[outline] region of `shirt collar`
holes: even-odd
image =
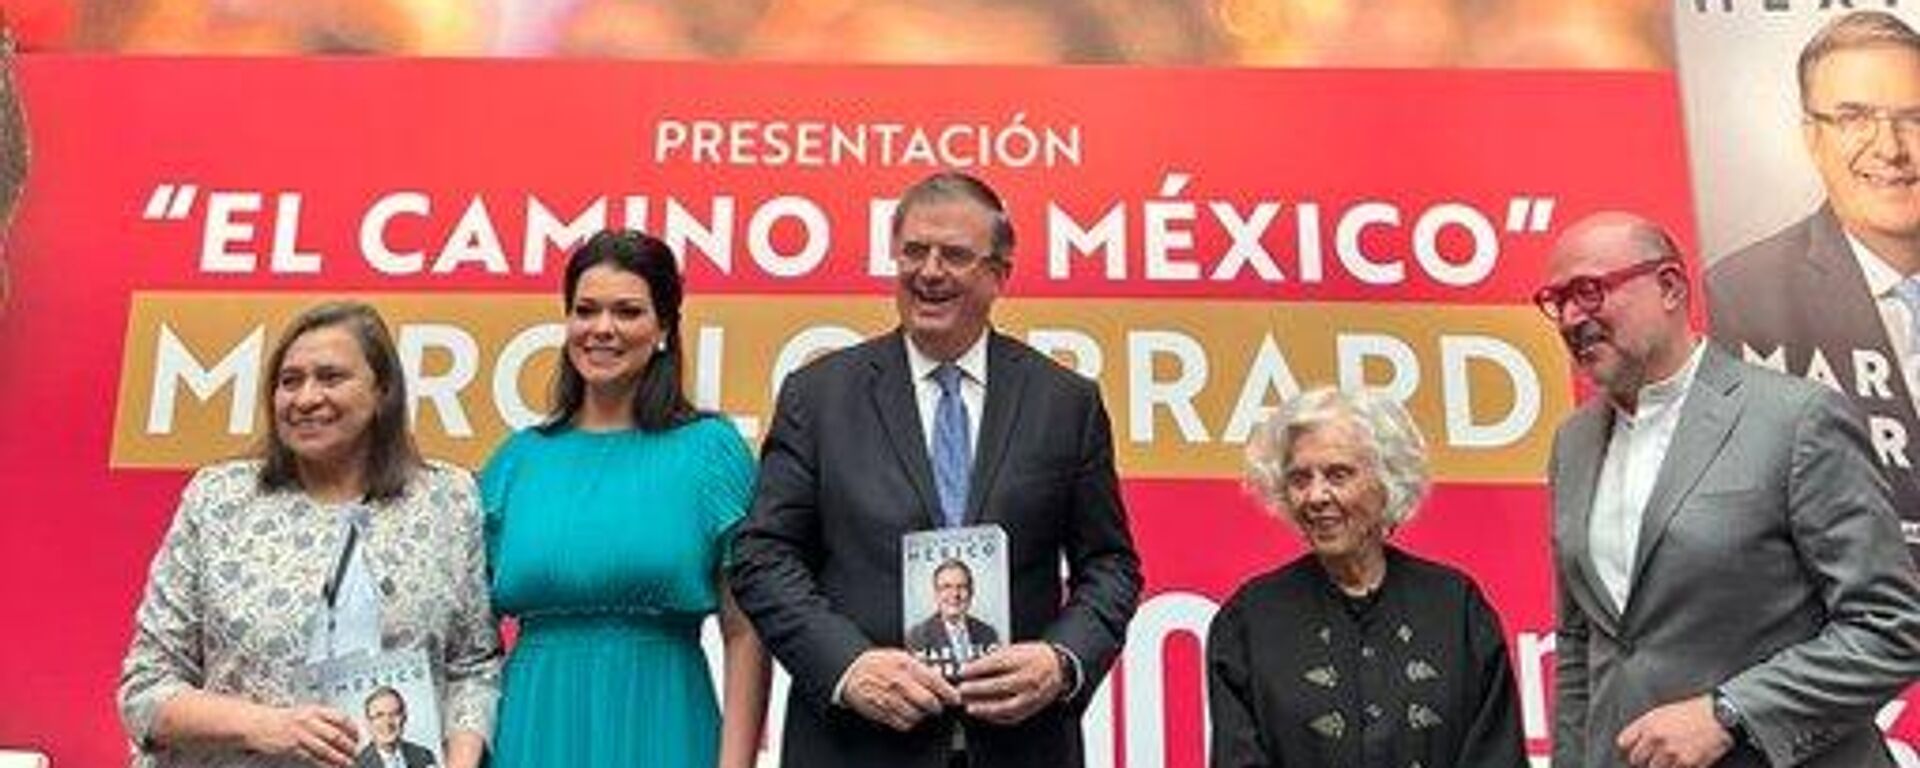
[[[1866,245],[1849,233],[1845,233],[1850,252],[1859,266],[1867,284],[1870,294],[1878,299],[1889,297],[1902,281],[1904,277],[1871,251]]]
[[[1616,406],[1616,410],[1630,422],[1638,415],[1652,412],[1669,406],[1682,400],[1695,378],[1703,357],[1707,342],[1702,338],[1696,337],[1693,341],[1694,346],[1684,366],[1673,374],[1664,379],[1644,385],[1640,390],[1636,399],[1636,413],[1628,413]]]
[[[968,378],[984,386],[986,379],[986,353],[988,340],[992,333],[991,329],[985,329],[971,346],[953,362]],[[915,381],[925,381],[941,363],[920,350],[908,334],[903,333],[911,373]]]

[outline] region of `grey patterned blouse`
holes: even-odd
[[[159,552],[155,555],[119,683],[118,704],[127,731],[140,749],[135,766],[268,766],[282,764],[251,753],[182,748],[152,751],[146,748],[160,706],[175,694],[191,688],[277,706],[294,703],[295,671],[305,662],[308,620],[322,609],[322,590],[342,544],[342,505],[320,504],[297,490],[263,494],[258,485],[259,461],[227,462],[202,469],[190,482]],[[374,504],[363,553],[381,593],[381,639],[386,650],[424,648],[434,664],[444,727],[491,738],[501,658],[499,635],[489,604],[478,496],[470,473],[449,465],[430,461],[398,500]]]

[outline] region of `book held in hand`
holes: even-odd
[[[419,649],[372,654],[356,653],[306,665],[301,669],[300,686],[309,700],[329,706],[351,717],[360,736],[354,760],[354,768],[384,768],[391,765],[419,768],[444,765],[442,726],[438,698],[426,652]]]
[[[957,678],[960,666],[997,648],[1010,638],[1009,570],[1006,532],[995,524],[919,531],[902,537],[902,626],[906,648],[950,679]]]

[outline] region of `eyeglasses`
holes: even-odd
[[[1832,112],[1825,112],[1809,109],[1804,112],[1809,119],[1835,130],[1843,141],[1851,143],[1863,141],[1870,138],[1881,123],[1885,122],[1897,137],[1906,141],[1920,141],[1920,108],[1907,108],[1871,107],[1848,105]]]
[[[1623,284],[1641,276],[1654,273],[1669,265],[1678,266],[1679,261],[1669,258],[1656,258],[1598,275],[1572,277],[1562,284],[1543,287],[1534,294],[1533,301],[1546,316],[1556,321],[1561,319],[1566,302],[1571,300],[1586,314],[1596,313],[1605,303],[1608,293]]]
[[[923,241],[905,241],[900,244],[894,260],[905,270],[916,271],[924,267],[930,258],[937,258],[949,271],[959,273],[966,272],[991,258],[971,249],[961,246],[931,243]]]

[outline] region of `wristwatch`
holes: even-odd
[[[1062,674],[1062,679],[1065,684],[1060,696],[1063,700],[1069,698],[1078,691],[1080,684],[1079,675],[1080,671],[1075,659],[1060,643],[1049,643],[1054,652]]]
[[[1745,733],[1742,714],[1732,701],[1726,697],[1722,691],[1716,688],[1711,694],[1712,712],[1715,720],[1732,738],[1737,743],[1744,741]]]

